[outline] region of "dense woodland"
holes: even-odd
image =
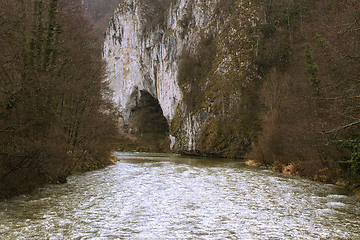
[[[279,1],[270,1],[264,7],[265,20],[260,29],[262,39],[259,48],[259,54],[255,61],[262,77],[259,86],[259,100],[262,112],[260,119],[262,123],[253,154],[265,164],[292,163],[288,171],[326,182],[337,181],[339,176],[345,174],[353,188],[359,188],[360,178],[360,146],[359,135],[360,131],[359,87],[360,67],[359,69],[360,40],[360,2],[332,0],[326,1]]]
[[[0,7],[0,129],[0,197],[5,197],[30,190],[37,186],[47,183],[65,182],[68,174],[74,171],[95,169],[109,164],[109,156],[118,137],[117,116],[106,96],[110,94],[105,81],[105,66],[101,56],[101,48],[81,5],[81,0],[38,0],[18,1],[0,0]]]

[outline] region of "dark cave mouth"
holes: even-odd
[[[165,134],[169,132],[169,125],[164,115],[158,100],[151,95],[148,91],[144,90],[140,90],[140,98],[135,108],[134,107],[131,111],[130,125],[132,129],[132,132],[137,133]]]

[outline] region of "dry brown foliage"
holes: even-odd
[[[0,64],[0,197],[10,195],[29,190],[38,185],[50,182],[64,182],[68,174],[76,167],[83,169],[91,169],[107,164],[113,141],[117,138],[116,116],[111,103],[102,97],[110,93],[104,81],[105,71],[100,49],[78,0],[65,1],[51,0],[44,1],[34,0],[20,2],[0,1],[0,47],[1,51]]]

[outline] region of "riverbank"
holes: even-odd
[[[16,188],[0,188],[0,199],[7,199],[24,194],[32,193],[31,192],[48,184],[61,184],[67,182],[67,177],[75,173],[87,172],[104,168],[115,163],[118,159],[111,151],[106,154],[103,153],[100,157],[96,158],[88,156],[79,157],[77,158],[69,156],[63,161],[68,163],[61,172],[62,174],[55,175],[57,174],[50,175],[49,173],[41,172],[26,172],[27,175],[21,176],[13,175],[12,181],[18,184]],[[20,179],[24,178],[25,180]]]
[[[256,160],[248,159],[245,163],[246,165],[255,167],[271,169],[272,170],[283,174],[303,177],[312,180],[345,187],[346,188],[353,192],[356,197],[360,200],[360,187],[359,183],[355,183],[348,179],[345,173],[340,168],[337,163],[333,161],[325,163],[318,161],[303,161],[287,163],[286,164],[276,161],[270,165],[266,165],[261,162]]]
[[[170,149],[170,141],[168,135],[164,134],[147,133],[141,134],[137,134],[125,133],[122,140],[118,144],[115,151],[124,152],[164,152],[168,153],[172,152]]]
[[[279,161],[276,161],[272,164],[267,164],[257,160],[247,159],[245,163],[246,165],[255,167],[271,169],[272,170],[283,174],[303,177],[315,181],[342,186],[353,192],[360,202],[360,185],[357,183],[352,183],[346,176],[344,172],[335,161],[329,161],[325,162],[317,161],[300,161],[287,163],[283,163]],[[166,136],[150,134],[131,134],[129,133],[124,135],[123,140],[117,145],[116,151],[121,152],[162,152],[168,153],[172,152],[169,147],[169,140]],[[111,158],[112,164],[119,160],[112,154]]]

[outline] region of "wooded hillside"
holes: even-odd
[[[284,164],[292,163],[293,167],[291,171],[319,180],[327,182],[334,181],[341,172],[339,166],[344,172],[353,184],[354,188],[359,187],[360,174],[359,141],[359,125],[360,121],[359,96],[359,53],[360,1],[340,1],[336,0],[324,1],[278,1],[270,1],[264,8],[265,21],[260,30],[262,38],[257,65],[263,77],[259,93],[262,112],[262,127],[253,152],[257,159],[261,159],[265,164],[282,162]]]
[[[0,109],[0,197],[5,197],[29,190],[44,183],[66,181],[66,176],[75,169],[86,170],[101,167],[109,163],[109,155],[117,136],[116,116],[111,103],[106,100],[106,96],[110,93],[104,81],[105,70],[101,55],[101,50],[86,18],[79,0],[48,0],[16,1],[0,0]]]

